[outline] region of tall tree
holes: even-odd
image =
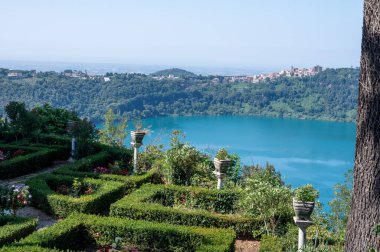
[[[376,237],[373,231],[374,226],[380,222],[380,0],[365,0],[364,5],[364,16],[362,42],[361,73],[359,87],[358,117],[357,122],[356,145],[353,194],[350,213],[347,227],[345,251],[355,252],[366,251],[370,248],[380,249],[380,239]]]

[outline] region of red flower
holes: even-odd
[[[25,151],[24,151],[20,149],[19,149],[13,153],[12,156],[13,158],[21,155],[25,154]]]

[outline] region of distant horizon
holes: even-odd
[[[67,70],[87,71],[93,74],[104,74],[108,72],[119,73],[137,73],[150,74],[162,70],[176,68],[186,70],[196,74],[207,75],[249,75],[273,72],[277,72],[282,70],[289,69],[293,66],[300,68],[310,68],[317,65],[321,65],[323,69],[330,68],[357,68],[360,66],[341,66],[337,67],[331,66],[324,66],[320,64],[316,64],[308,66],[292,65],[280,68],[266,67],[248,67],[244,68],[230,67],[195,66],[185,66],[163,65],[136,64],[120,63],[94,63],[86,62],[44,61],[33,61],[11,60],[0,60],[0,68],[7,68],[11,70],[33,70],[45,72],[50,71],[60,72]]]
[[[3,25],[0,35],[0,59],[13,61],[72,62],[91,64],[128,64],[148,66],[173,66],[192,69],[201,68],[219,69],[266,70],[274,71],[291,65],[309,67],[316,64],[335,68],[359,65],[363,16],[363,0],[341,1],[318,0],[320,1],[269,0],[265,1],[255,0],[221,1],[213,0],[172,1],[166,0],[156,1],[150,0],[142,1],[116,0],[108,2],[99,0],[90,0],[76,1],[72,0],[60,1],[37,0],[33,1],[20,0],[18,1],[4,1],[0,9],[0,21]]]

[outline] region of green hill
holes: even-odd
[[[193,73],[182,69],[176,68],[173,68],[169,69],[161,70],[151,74],[153,76],[168,76],[170,75],[180,77],[196,77],[197,75]]]

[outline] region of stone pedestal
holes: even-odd
[[[131,142],[131,144],[134,149],[134,155],[133,164],[134,170],[133,168],[132,174],[134,174],[138,169],[138,155],[139,149],[142,145],[142,143]]]
[[[217,178],[217,189],[220,190],[221,190],[223,186],[222,181],[223,177],[227,175],[225,173],[221,173],[216,171],[213,171],[213,174],[215,174]]]
[[[77,147],[76,138],[74,137],[72,137],[71,144],[71,155],[68,161],[70,162],[74,162],[75,161],[76,145]]]
[[[307,231],[306,233],[307,228],[313,224],[313,221],[310,219],[306,220],[298,219],[297,217],[293,217],[295,224],[299,227],[298,244],[298,251],[301,252],[303,251],[306,245],[306,237]]]

